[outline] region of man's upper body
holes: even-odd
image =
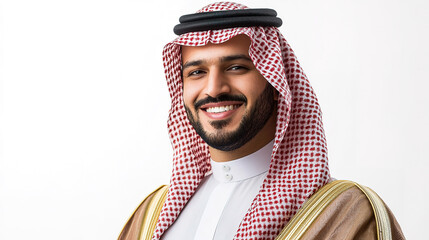
[[[274,12],[265,10],[239,11],[247,7],[234,3],[215,3],[202,8],[198,14],[181,17],[180,36],[165,46],[163,54],[165,72],[172,102],[168,123],[169,132],[174,151],[172,178],[154,225],[153,239],[275,239],[296,213],[315,192],[331,181],[328,165],[326,144],[320,108],[316,97],[291,48],[277,28],[279,21]],[[306,232],[308,239],[350,239],[377,235],[372,207],[363,193],[351,188],[334,201],[318,219],[321,224],[315,225]],[[129,221],[119,239],[131,239],[139,234],[139,229],[146,207],[140,207]],[[400,228],[395,236],[401,237]],[[394,226],[397,220],[391,217]],[[341,223],[353,224],[347,227]]]

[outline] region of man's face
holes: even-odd
[[[197,132],[209,146],[224,151],[229,151],[238,149],[254,137],[263,127],[275,111],[276,105],[274,90],[262,75],[258,72],[250,58],[248,52],[251,40],[245,35],[239,35],[221,44],[208,44],[204,46],[194,47],[182,46],[182,68],[184,92],[184,101],[189,120]]]

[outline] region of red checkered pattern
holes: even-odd
[[[239,34],[246,34],[251,40],[249,54],[255,66],[271,85],[277,89],[279,93],[275,142],[271,158],[270,170],[250,208],[244,217],[234,239],[274,239],[306,200],[317,190],[329,181],[330,177],[328,165],[326,144],[322,121],[322,115],[316,96],[293,51],[277,28],[271,27],[248,27],[185,33],[164,47],[163,56],[166,77],[172,102],[168,122],[168,128],[174,152],[173,161],[173,171],[168,194],[157,224],[153,239],[159,239],[163,233],[175,220],[187,202],[195,191],[201,180],[211,172],[209,151],[208,147],[195,131],[189,122],[184,108],[181,75],[181,45],[192,46],[200,46],[209,43],[222,43]],[[240,9],[248,8],[240,4],[224,2],[209,5],[197,12]]]

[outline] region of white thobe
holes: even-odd
[[[232,239],[236,233],[244,216],[250,207],[252,202],[258,193],[269,169],[271,155],[273,147],[273,141],[254,153],[242,158],[226,162],[216,162],[211,159],[212,173],[204,178],[194,194],[181,212],[179,216],[170,228],[160,237],[164,240],[189,240],[193,239],[198,240],[225,240]]]

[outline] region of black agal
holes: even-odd
[[[279,27],[282,25],[282,20],[278,18],[275,10],[271,9],[242,9],[238,10],[229,10],[206,12],[184,15],[179,18],[180,23],[174,27],[174,33],[178,35],[190,32],[224,29],[238,27],[248,27],[259,26],[266,27],[270,26]]]

